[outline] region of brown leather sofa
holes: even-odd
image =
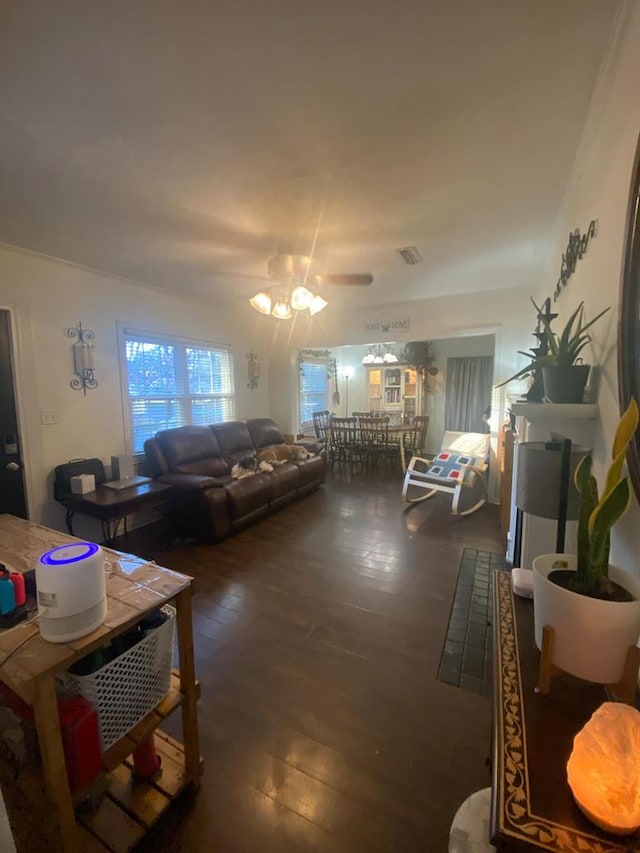
[[[148,474],[174,487],[171,500],[171,509],[178,534],[206,541],[218,541],[296,499],[314,491],[325,481],[326,463],[324,452],[303,460],[275,465],[272,473],[260,473],[239,479],[231,478],[231,467],[242,458],[288,443],[275,422],[265,417],[243,421],[235,421],[205,426],[187,426],[162,431],[144,443]]]

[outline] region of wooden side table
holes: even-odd
[[[70,853],[110,850],[125,853],[133,847],[187,785],[198,788],[201,774],[197,720],[198,686],[195,679],[190,598],[191,578],[132,556],[104,548],[107,595],[107,616],[101,627],[88,636],[66,644],[54,644],[41,639],[37,622],[25,623],[0,633],[0,679],[33,707],[42,760],[42,769],[22,768],[16,781],[37,807],[43,779],[44,792],[51,806],[60,842],[54,849]],[[146,615],[169,601],[175,604],[180,670],[172,674],[170,692],[148,715],[103,754],[103,768],[108,777],[108,792],[96,813],[76,819],[73,802],[84,798],[88,791],[69,791],[58,715],[55,676],[86,655],[104,645],[139,622]],[[0,561],[23,573],[32,569],[41,553],[77,539],[12,516],[2,515],[0,519]],[[133,781],[130,757],[133,751],[153,733],[164,764],[160,775],[152,781]],[[156,730],[166,716],[180,706],[182,711],[183,744]]]
[[[111,543],[117,535],[120,521],[124,521],[124,533],[127,533],[126,519],[128,515],[143,508],[165,504],[173,486],[153,481],[142,485],[129,487],[118,491],[99,485],[94,491],[84,494],[69,494],[65,499],[67,529],[73,536],[73,519],[76,513],[87,515],[99,519],[102,525],[102,531],[106,544]]]
[[[566,764],[571,752],[574,737],[595,710],[606,698],[604,688],[563,674],[554,679],[551,694],[544,695],[534,692],[538,676],[539,653],[535,645],[532,601],[513,596],[510,572],[496,571],[494,575],[494,681],[493,770],[491,839],[497,850],[512,853],[538,853],[543,850],[553,853],[629,853],[640,850],[640,832],[626,838],[607,835],[586,819],[574,802],[566,777]]]

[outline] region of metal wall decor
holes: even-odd
[[[246,356],[248,360],[248,379],[247,388],[253,392],[258,387],[260,378],[260,365],[257,353],[250,349]]]
[[[560,273],[554,293],[554,301],[556,301],[560,295],[574,271],[578,260],[582,258],[586,252],[590,239],[597,235],[597,220],[592,220],[589,225],[587,231],[583,234],[577,229],[570,233],[568,239],[568,243],[562,258]]]
[[[94,390],[98,385],[94,372],[94,356],[95,346],[91,343],[95,338],[95,333],[90,329],[84,329],[79,321],[77,326],[67,328],[66,337],[77,339],[73,346],[73,360],[76,377],[70,381],[71,388],[75,390],[82,390],[85,397],[87,390]]]

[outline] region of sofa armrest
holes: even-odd
[[[162,475],[158,478],[158,482],[173,486],[178,489],[186,491],[201,491],[212,488],[223,488],[224,482],[219,479],[201,475],[176,473],[168,473]]]

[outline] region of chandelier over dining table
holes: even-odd
[[[365,355],[362,360],[362,365],[377,364],[389,364],[398,362],[398,357],[395,353],[391,344],[386,343],[382,344],[373,344],[368,346]]]

